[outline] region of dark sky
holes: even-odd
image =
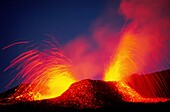
[[[4,42],[8,41],[8,42],[16,40],[18,38],[31,39],[42,34],[45,34],[50,33],[55,35],[61,39],[60,43],[64,43],[75,36],[80,33],[87,33],[90,23],[96,19],[101,13],[106,4],[105,0],[67,0],[45,1],[40,1],[42,2],[34,1],[25,1],[21,0],[23,1],[1,1],[1,8],[0,6],[1,14],[1,24],[0,28],[1,30],[0,36],[1,34],[1,40],[3,37],[3,42],[5,46],[6,43]]]
[[[12,43],[20,41],[31,40],[35,40],[39,41],[43,39],[43,34],[50,34],[54,35],[60,44],[64,44],[81,34],[89,35],[89,29],[91,25],[97,18],[101,16],[102,13],[110,3],[113,3],[115,9],[118,9],[120,0],[62,0],[44,0],[40,1],[36,0],[20,0],[22,1],[16,0],[17,1],[11,0],[12,1],[5,0],[1,0],[0,3],[0,47],[1,49],[6,46]],[[6,84],[14,77],[9,74],[9,72],[5,73],[3,71],[10,63],[10,61],[22,52],[22,46],[17,45],[7,49],[0,51],[0,92],[4,90]],[[120,20],[120,24],[122,24],[121,22]]]

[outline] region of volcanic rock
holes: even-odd
[[[170,98],[170,69],[166,70],[165,70],[153,73],[140,75],[136,74],[134,74],[129,77],[129,82],[128,80],[127,84],[141,95],[144,97],[153,98],[158,98],[156,97],[163,98]],[[153,87],[156,91],[152,91]]]
[[[48,101],[50,104],[63,106],[66,107],[72,107],[80,109],[85,108],[99,108],[105,106],[111,105],[115,102],[132,102],[136,101],[138,102],[142,101],[142,97],[129,87],[124,85],[122,82],[107,82],[99,80],[94,80],[86,79],[72,84],[67,91],[66,91],[60,96],[56,98],[52,99]]]
[[[2,111],[26,111],[33,112],[37,111],[41,112],[52,111],[50,112],[59,111],[74,111],[85,110],[90,111],[92,110],[107,111],[111,109],[113,111],[120,111],[124,110],[128,111],[134,111],[135,107],[137,107],[137,111],[148,111],[149,108],[151,112],[152,111],[155,111],[159,109],[157,107],[161,108],[161,111],[166,109],[165,108],[165,107],[169,107],[169,102],[160,102],[156,103],[155,104],[154,99],[146,99],[140,96],[138,93],[122,82],[107,82],[99,80],[93,80],[87,79],[74,83],[60,96],[55,98],[36,101],[32,101],[24,99],[22,97],[19,99],[14,98],[12,101],[6,96],[11,95],[16,92],[17,88],[13,89],[12,89],[0,95],[0,109]],[[5,103],[1,102],[7,99],[8,99],[10,100]],[[151,103],[142,103],[146,101],[148,101]],[[18,96],[22,96],[22,91]],[[6,95],[5,96],[7,97],[3,98],[2,96]],[[26,91],[23,92],[27,95]],[[28,91],[29,95],[30,91]],[[25,86],[20,85],[23,87]],[[8,94],[5,95],[7,92]],[[26,98],[28,97],[23,97]]]
[[[28,84],[21,84],[17,86],[13,88],[12,88],[5,92],[0,94],[0,103],[6,103],[11,104],[20,102],[29,101],[33,101],[36,96],[40,95],[41,94],[32,91],[32,85]]]

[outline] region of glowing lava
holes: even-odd
[[[138,46],[138,42],[135,37],[131,34],[126,33],[120,41],[119,47],[118,47],[117,51],[114,56],[111,60],[110,65],[109,65],[107,70],[106,71],[105,75],[104,80],[109,81],[124,81],[123,79],[129,75],[138,71],[138,67],[137,64],[134,59],[137,58],[135,55],[138,51],[136,48],[137,44]]]
[[[136,85],[131,77],[132,74],[144,72],[141,71],[144,70],[145,67],[150,65],[151,66],[148,60],[148,54],[153,53],[151,52],[155,50],[150,48],[152,48],[150,42],[152,41],[148,38],[136,38],[141,35],[136,32],[132,31],[135,29],[136,25],[134,24],[130,26],[126,29],[126,30],[122,36],[118,48],[117,46],[117,50],[112,58],[108,67],[106,70],[104,78],[105,81],[120,81],[124,83],[124,85],[128,86],[129,84],[137,87],[134,88],[138,88],[138,92],[139,91],[150,97],[157,96],[163,96],[166,91],[166,85],[160,78],[155,75],[150,78],[146,77],[148,76],[143,76],[146,78],[140,79],[136,79],[139,80],[141,82],[140,84]],[[141,101],[146,101],[150,102],[150,101],[143,98],[142,96],[138,95],[138,96],[142,97],[139,99],[144,99]],[[129,92],[127,93],[131,94],[133,93]],[[156,54],[152,54],[155,56],[156,56]],[[127,90],[123,90],[121,91],[125,91]],[[120,90],[122,89],[120,88],[119,88]]]
[[[43,45],[36,45],[36,47],[21,54],[12,61],[10,65],[5,71],[11,68],[13,68],[18,71],[17,75],[16,76],[11,82],[11,83],[15,80],[17,79],[22,81],[23,79],[23,83],[27,84],[28,82],[31,86],[24,88],[20,87],[16,92],[15,94],[17,94],[17,92],[22,92],[22,96],[27,92],[23,92],[29,89],[29,93],[39,93],[41,94],[37,96],[39,97],[33,97],[34,100],[37,100],[51,98],[56,97],[62,94],[72,83],[76,81],[73,76],[70,70],[70,60],[68,60],[68,58],[63,55],[63,53],[58,44],[52,37],[51,39],[53,40],[45,40]],[[21,96],[17,96],[20,97],[22,97]]]

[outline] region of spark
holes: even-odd
[[[18,56],[14,59],[13,59],[11,63],[4,71],[6,71],[12,68],[13,68],[18,72],[14,79],[13,79],[11,83],[15,80],[17,79],[19,80],[23,80],[22,84],[26,83],[24,84],[30,83],[31,87],[30,93],[31,92],[36,93],[40,93],[39,97],[36,99],[36,97],[33,99],[36,100],[44,99],[56,97],[62,94],[70,85],[71,84],[76,81],[70,69],[71,66],[70,61],[63,53],[57,42],[56,44],[55,41],[47,40],[45,40],[43,45],[35,48],[33,48],[24,52]],[[23,88],[19,88],[18,90],[19,92],[23,91],[30,89],[30,85],[29,87]]]
[[[30,42],[28,41],[24,41],[20,42],[16,42],[2,48],[2,50],[4,50],[13,46],[23,44],[28,44]]]

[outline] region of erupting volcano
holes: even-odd
[[[88,79],[77,82],[75,82],[79,80],[74,75],[72,69],[70,60],[64,55],[64,53],[58,44],[53,37],[43,41],[45,43],[40,45],[36,44],[28,48],[29,50],[21,54],[12,61],[9,67],[6,68],[5,71],[12,68],[12,67],[16,67],[19,71],[14,79],[23,78],[24,80],[22,84],[15,88],[0,95],[0,100],[1,104],[14,104],[25,102],[33,101],[37,105],[44,105],[48,104],[59,107],[72,108],[79,109],[90,108],[95,109],[110,106],[117,102],[140,102],[147,103],[166,102],[169,100],[166,98],[162,98],[161,94],[158,99],[153,96],[148,96],[152,93],[158,94],[159,88],[157,87],[164,87],[159,84],[159,80],[154,83],[155,79],[160,79],[161,77],[154,78],[156,75],[149,78],[141,80],[139,81],[143,82],[150,81],[149,85],[144,87],[147,90],[148,94],[139,88],[138,92],[131,87],[136,88],[141,87],[138,85],[136,86],[131,83],[132,78],[130,77],[132,72],[137,69],[137,65],[133,60],[132,62],[133,55],[130,51],[132,50],[136,42],[132,39],[131,35],[126,36],[120,41],[121,43],[118,49],[117,54],[114,60],[111,60],[110,66],[106,71],[104,78],[105,81],[96,80],[92,80]],[[140,95],[139,93],[145,94],[145,96]],[[165,86],[166,83],[161,84]],[[147,96],[152,97],[151,99]]]
[[[19,46],[22,44],[26,45],[23,52],[13,59],[8,67],[3,72],[13,71],[10,72],[16,76],[8,83],[7,87],[14,83],[17,79],[20,83],[19,85],[5,92],[0,94],[0,107],[8,110],[8,106],[13,106],[12,108],[20,106],[24,107],[28,106],[40,108],[41,106],[45,106],[42,108],[61,109],[98,109],[110,107],[117,109],[117,106],[125,107],[122,104],[129,105],[141,104],[144,107],[149,104],[153,105],[160,105],[169,103],[170,93],[169,85],[170,77],[170,70],[161,71],[167,67],[164,66],[169,64],[168,41],[169,43],[170,16],[167,10],[170,5],[168,0],[146,1],[148,0],[121,0],[119,11],[123,15],[125,20],[121,30],[115,34],[110,24],[113,22],[111,14],[105,14],[94,23],[91,32],[90,36],[80,36],[65,44],[63,46],[58,43],[53,35],[45,35],[47,38],[36,43],[33,41],[16,42],[1,49],[4,51],[14,46]],[[97,75],[100,75],[100,80],[96,80]],[[108,10],[112,12],[112,8]],[[110,22],[106,22],[107,19]]]

